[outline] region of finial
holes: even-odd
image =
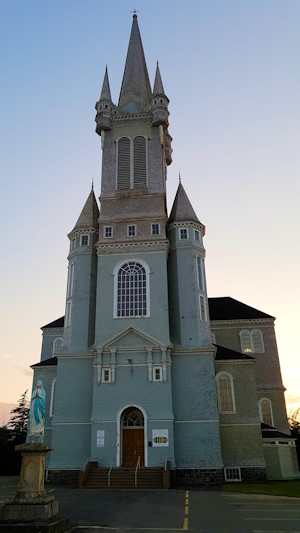
[[[92,178],[92,185],[91,188],[93,192],[94,189],[94,178]]]
[[[139,11],[135,9],[132,9],[134,10],[130,12],[133,13],[133,18],[137,18],[137,14]]]
[[[181,184],[181,175],[179,170],[179,184]]]

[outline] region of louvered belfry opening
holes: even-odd
[[[121,137],[118,142],[118,153],[117,186],[118,189],[130,189],[130,139],[126,137]]]
[[[134,173],[134,188],[147,188],[147,179],[146,156],[146,141],[145,137],[141,136],[134,137],[133,146],[133,151]]]
[[[143,136],[137,136],[131,141],[128,137],[123,137],[118,140],[118,153],[117,176],[117,189],[143,188],[147,188],[147,157],[146,138]],[[131,167],[131,159],[132,161],[132,170]]]

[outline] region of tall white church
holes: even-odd
[[[102,169],[100,209],[92,189],[73,229],[70,233],[69,268],[65,316],[44,326],[41,361],[34,365],[34,388],[38,379],[43,381],[47,399],[45,429],[45,441],[54,447],[47,464],[49,476],[56,481],[104,486],[125,484],[150,486],[151,474],[161,487],[169,473],[172,486],[198,486],[236,480],[251,481],[294,477],[299,474],[294,442],[289,432],[274,329],[274,317],[229,297],[208,298],[205,277],[204,228],[180,183],[169,217],[166,202],[166,169],[172,162],[171,136],[169,132],[168,100],[157,65],[153,89],[150,84],[136,14],[134,14],[127,56],[118,105],[112,103],[108,74],[106,70],[99,100],[96,104],[96,132],[101,137]]]

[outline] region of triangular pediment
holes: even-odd
[[[166,346],[157,339],[133,326],[130,326],[121,332],[115,335],[100,345],[96,346],[96,351],[99,353],[107,349],[111,350],[134,349],[150,349],[157,348],[162,349],[162,348],[166,349]]]

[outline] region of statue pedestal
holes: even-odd
[[[43,443],[26,443],[16,446],[16,451],[22,452],[22,463],[19,482],[17,491],[13,499],[0,506],[0,531],[10,531],[43,532],[63,533],[69,530],[68,520],[55,518],[58,512],[58,503],[53,496],[49,496],[46,492],[44,488],[45,455],[54,448]]]

